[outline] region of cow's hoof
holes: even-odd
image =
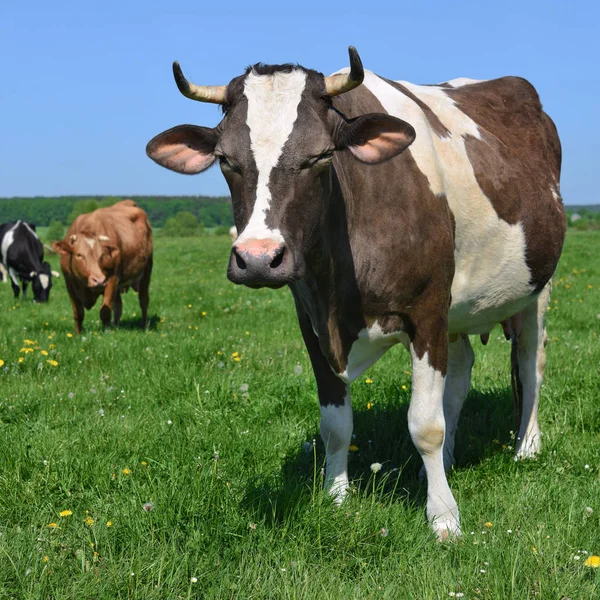
[[[537,434],[527,435],[522,439],[517,438],[516,449],[516,453],[514,459],[516,461],[535,458],[540,453],[541,449],[540,435],[538,431]]]
[[[455,540],[462,535],[458,519],[451,517],[445,518],[435,519],[432,524],[433,530],[439,542],[450,542]]]

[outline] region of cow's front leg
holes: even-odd
[[[22,287],[23,299],[25,300],[27,296],[27,290],[28,282],[25,280],[23,280],[22,283]]]
[[[107,280],[103,295],[103,299],[100,311],[100,317],[103,327],[108,327],[110,324],[113,302],[115,294],[117,291],[117,277],[113,275]]]
[[[446,335],[439,334],[435,337],[442,338],[433,343],[431,339],[425,342],[417,336],[410,346],[412,361],[412,394],[408,417],[408,424],[411,437],[422,458],[427,478],[427,516],[438,538],[442,539],[460,534],[458,507],[448,484],[444,467],[443,452],[445,425],[443,401],[447,355],[447,346]]]
[[[20,292],[20,288],[17,277],[13,269],[9,268],[8,272],[10,277],[12,290],[13,290],[14,298],[18,299]]]
[[[313,331],[307,316],[299,310],[298,315],[301,330],[310,358],[317,384],[321,414],[320,433],[326,449],[326,461],[325,488],[331,495],[337,504],[341,504],[346,495],[349,486],[347,465],[348,461],[348,454],[353,428],[352,410],[349,387],[336,376],[320,348],[317,336]]]
[[[114,295],[113,300],[113,322],[116,328],[117,326],[118,328],[122,314],[122,299],[120,291],[119,292],[118,288]]]

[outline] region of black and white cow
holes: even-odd
[[[550,294],[550,281],[560,256],[565,233],[565,217],[559,190],[561,147],[555,126],[543,110],[536,91],[527,81],[513,76],[484,82],[463,78],[429,86],[390,80],[363,69],[355,48],[350,48],[351,67],[329,77],[296,65],[255,65],[223,87],[202,87],[186,81],[177,62],[173,69],[179,90],[190,99],[221,104],[225,117],[215,129],[182,124],[159,135],[149,142],[146,153],[160,165],[184,174],[200,173],[218,160],[230,188],[238,236],[233,245],[227,275],[233,282],[254,287],[290,287],[317,382],[321,411],[321,434],[327,449],[326,485],[337,500],[342,500],[348,487],[347,456],[353,427],[349,384],[397,342],[407,347],[412,359],[412,393],[408,419],[410,435],[423,460],[428,482],[427,516],[439,538],[460,533],[459,512],[444,471],[454,462],[454,438],[461,408],[469,389],[474,357],[468,335],[476,334],[486,341],[492,328],[501,321],[512,338],[513,388],[523,409],[515,454],[522,459],[539,452],[538,397],[545,366],[544,317]]]
[[[52,271],[49,263],[44,261],[44,251],[43,246],[35,231],[35,225],[20,220],[0,225],[0,261],[8,272],[15,298],[18,298],[20,290],[19,281],[21,281],[24,299],[26,296],[27,286],[31,281],[35,302],[48,302],[50,290],[52,286]]]

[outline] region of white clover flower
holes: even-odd
[[[239,389],[240,392],[244,393],[248,392],[249,386],[247,383],[245,383],[241,385]]]
[[[386,528],[382,527],[379,532],[380,536],[385,538],[386,537],[389,535],[389,530]]]
[[[587,516],[590,516],[594,512],[592,508],[590,507],[585,507],[585,512]]]
[[[302,366],[298,364],[294,367],[294,371],[296,375],[301,375],[302,373]]]
[[[142,507],[145,512],[151,512],[154,508],[154,504],[151,502],[145,502]]]
[[[382,468],[382,464],[377,462],[371,464],[370,468],[373,473],[375,473],[379,472]]]
[[[198,579],[195,577],[191,577],[190,581],[191,581],[192,585],[193,584],[197,583]]]

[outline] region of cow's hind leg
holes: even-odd
[[[444,466],[447,471],[455,464],[454,452],[456,431],[461,411],[466,397],[470,389],[472,367],[474,363],[474,354],[467,334],[460,334],[455,341],[450,341],[448,345],[448,364],[444,390],[443,402],[445,422]]]
[[[447,356],[446,330],[442,326],[434,337],[426,342],[418,335],[410,346],[412,361],[412,394],[408,417],[409,431],[414,444],[422,458],[427,478],[427,516],[435,532],[439,539],[460,534],[458,507],[448,484],[444,468],[443,451],[445,432],[444,406],[443,402]]]
[[[513,388],[513,393],[515,397],[515,405],[522,412],[519,430],[516,442],[516,457],[520,459],[532,457],[540,451],[540,431],[538,421],[538,409],[539,393],[546,365],[545,348],[546,335],[545,330],[545,316],[550,298],[551,284],[549,282],[539,295],[537,299],[522,311],[521,316],[520,331],[513,333],[512,342],[513,346],[511,359]]]
[[[139,302],[142,314],[142,327],[146,327],[149,301],[149,290],[152,268],[152,257],[147,264],[139,286]]]
[[[333,498],[336,504],[341,504],[347,492],[349,485],[347,467],[349,446],[350,446],[353,427],[352,411],[349,387],[336,376],[320,349],[318,339],[314,333],[307,317],[300,309],[298,313],[299,323],[311,361],[317,384],[321,414],[320,433],[326,449],[326,461],[325,488]]]

